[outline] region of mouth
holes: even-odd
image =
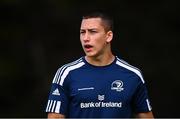
[[[88,45],[84,45],[85,50],[88,51],[92,51],[90,50],[94,47],[92,45],[86,44]]]

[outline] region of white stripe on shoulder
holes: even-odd
[[[57,78],[57,82],[56,82],[58,85],[64,72],[67,68],[78,64],[82,62],[82,60],[80,60],[78,61],[76,63],[76,61],[68,64],[64,66],[59,75]]]
[[[82,62],[82,58],[79,59],[75,61],[64,65],[60,68],[58,70],[55,75],[54,80],[53,78],[53,83],[58,83],[59,82],[59,78],[62,74],[63,71],[69,66],[76,64],[80,62]]]
[[[62,86],[64,82],[64,80],[69,73],[71,71],[78,68],[82,67],[85,63],[84,62],[80,62],[80,63],[67,67],[67,69],[65,70],[60,78],[60,85]]]
[[[131,67],[140,71],[139,69],[131,65],[127,62],[117,57],[117,60]]]
[[[122,62],[118,60],[117,59],[116,64],[125,68],[137,74],[140,78],[143,83],[145,83],[145,82],[141,73],[138,69],[132,66],[127,63],[122,63]]]

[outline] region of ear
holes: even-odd
[[[106,42],[109,43],[112,41],[113,37],[113,32],[112,31],[108,31],[107,33],[107,37]]]

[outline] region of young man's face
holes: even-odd
[[[111,39],[109,34],[110,34],[110,32],[106,32],[104,28],[103,24],[101,20],[101,18],[90,18],[88,19],[83,19],[81,24],[80,33],[80,40],[83,48],[86,55],[87,56],[93,57],[96,56],[103,54],[106,50],[105,49],[107,48],[107,44],[109,43]]]

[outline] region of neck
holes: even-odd
[[[114,61],[115,57],[112,53],[110,53],[108,54],[95,57],[93,57],[85,56],[86,61],[91,64],[95,66],[105,66],[110,64]]]

